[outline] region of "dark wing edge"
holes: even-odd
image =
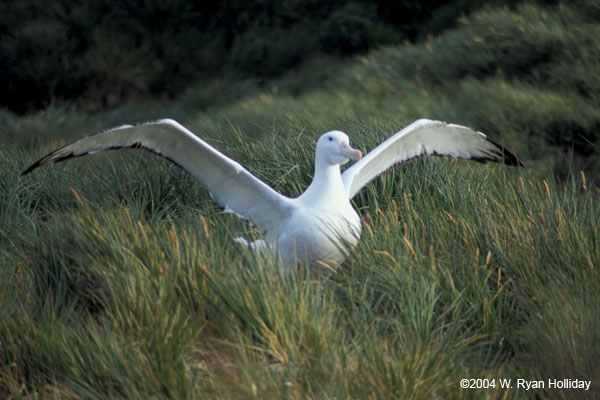
[[[359,161],[345,170],[342,176],[348,194],[351,199],[358,191],[372,180],[393,168],[419,158],[433,156],[468,160],[484,164],[490,162],[516,167],[523,167],[524,165],[513,153],[489,138],[483,133],[464,126],[433,120],[421,119],[415,121],[387,139],[368,153]],[[473,135],[472,139],[481,141],[479,146],[467,146],[466,151],[456,147],[452,142],[448,143],[447,152],[436,145],[420,141],[414,142],[415,132],[417,136],[422,128],[435,130],[447,128],[461,134]],[[404,156],[389,164],[384,163],[375,168],[373,172],[361,177],[361,171],[366,167],[375,162],[378,156],[385,153],[388,149],[403,143],[409,143],[405,147]],[[425,135],[432,133],[424,130]],[[403,141],[408,138],[408,142]],[[356,179],[360,180],[357,184]]]
[[[20,176],[25,176],[37,168],[50,161],[57,163],[73,158],[81,157],[89,154],[92,152],[84,152],[80,154],[76,154],[72,151],[63,151],[81,139],[78,140],[62,146],[54,150],[38,160],[31,165],[20,174]],[[159,123],[164,120],[158,119],[137,123],[120,125],[100,130],[89,135],[83,138],[82,139],[89,138],[106,132],[138,126],[148,124]],[[136,142],[130,145],[116,146],[103,148],[102,151],[107,150],[116,150],[126,148],[138,148],[143,149],[155,154],[162,156],[159,152],[144,146],[140,143]],[[173,160],[163,156],[163,157],[167,159],[182,169],[185,169]]]
[[[511,152],[496,142],[490,139],[486,135],[485,139],[492,144],[497,147],[497,150],[492,153],[498,157],[494,159],[486,158],[474,157],[470,159],[470,160],[482,163],[486,163],[489,161],[515,167],[524,167],[524,164]]]

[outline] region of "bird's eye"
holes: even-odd
[[[328,137],[329,142],[330,141],[333,141],[333,137],[329,136],[331,137]]]

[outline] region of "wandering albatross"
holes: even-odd
[[[361,230],[360,217],[351,205],[351,199],[368,183],[389,169],[418,157],[437,156],[467,159],[483,163],[490,161],[515,166],[523,165],[512,153],[486,138],[485,134],[463,126],[433,120],[419,119],[385,140],[364,157],[359,150],[353,149],[346,134],[336,130],[323,134],[316,143],[314,179],[300,196],[292,198],[280,194],[255,176],[237,162],[223,154],[176,121],[169,118],[137,124],[114,127],[81,139],[53,151],[33,164],[21,174],[25,175],[48,161],[59,162],[67,159],[110,149],[137,148],[148,150],[171,161],[190,174],[206,188],[219,206],[241,218],[248,220],[263,232],[264,239],[250,243],[240,238],[235,240],[254,249],[268,249],[276,253],[281,266],[291,266],[304,260],[311,265],[334,262],[341,263],[347,254],[347,245],[357,245]],[[350,159],[358,161],[342,173],[340,166]]]

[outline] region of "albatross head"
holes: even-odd
[[[344,133],[340,131],[331,131],[322,135],[317,142],[316,151],[316,159],[324,161],[330,165],[340,165],[346,163],[349,159],[358,160],[362,158],[362,153],[358,150],[351,147],[349,143],[349,137]]]

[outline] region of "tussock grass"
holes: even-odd
[[[600,191],[577,173],[566,182],[528,177],[528,171],[445,160],[418,160],[382,177],[354,200],[363,217],[363,234],[360,244],[328,280],[316,282],[307,271],[281,271],[272,258],[249,254],[230,240],[237,235],[254,235],[244,224],[214,208],[205,192],[180,170],[152,156],[111,154],[42,169],[22,179],[15,176],[30,155],[18,149],[10,152],[2,173],[5,234],[2,238],[1,357],[2,392],[4,396],[119,397],[232,398],[267,397],[322,398],[345,397],[390,398],[473,397],[473,392],[458,388],[461,377],[501,378],[566,376],[595,380],[598,376],[598,290]],[[300,139],[278,132],[294,128],[276,125],[259,141],[247,139],[237,127],[219,145],[281,191],[296,195],[310,179],[313,148]],[[523,396],[523,391],[495,388],[474,396],[510,398]],[[365,144],[378,140],[363,132],[368,122],[355,125],[353,141]],[[559,392],[540,392],[553,397]]]

